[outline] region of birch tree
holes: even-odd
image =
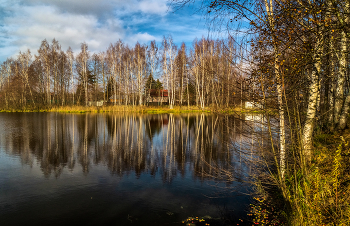
[[[35,107],[35,103],[34,98],[32,91],[32,87],[29,81],[29,68],[31,64],[31,60],[32,56],[29,49],[27,52],[23,53],[20,52],[20,53],[18,57],[19,65],[18,63],[19,73],[25,85],[25,89],[28,89],[30,94],[31,102],[32,102],[34,107]]]
[[[45,75],[46,91],[46,101],[48,105],[51,105],[51,76],[50,78],[51,65],[49,53],[50,51],[48,42],[45,40],[43,40],[40,47],[38,51],[39,55],[39,58],[43,67],[44,67]]]
[[[283,93],[282,88],[282,81],[280,73],[279,64],[280,63],[278,57],[279,56],[278,41],[276,36],[275,19],[274,17],[273,0],[265,0],[265,6],[267,17],[268,23],[271,33],[273,45],[274,63],[274,72],[277,82],[277,88],[279,112],[279,124],[280,132],[279,130],[280,142],[280,173],[282,178],[284,177],[285,167],[285,154],[286,150],[285,141],[285,128],[284,113],[284,109],[282,97]]]
[[[143,104],[143,89],[146,72],[146,54],[147,49],[145,46],[141,46],[141,44],[137,43],[136,44],[134,50],[134,61],[136,70],[137,90],[138,94],[139,104],[141,107]]]
[[[77,57],[76,61],[77,61],[76,69],[80,76],[81,82],[84,90],[85,102],[86,107],[88,104],[88,82],[89,84],[88,77],[88,73],[89,67],[88,63],[90,56],[88,49],[88,46],[85,42],[81,44],[81,51]]]
[[[71,47],[69,47],[66,53],[68,58],[68,75],[70,78],[69,89],[72,95],[72,104],[74,105],[75,102],[74,95],[75,92],[74,91],[75,86],[74,85],[74,75],[73,71],[74,65],[74,55]]]

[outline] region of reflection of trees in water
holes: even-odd
[[[125,172],[133,170],[135,171],[137,175],[146,170],[147,165],[146,164],[149,151],[149,142],[144,135],[145,135],[144,127],[145,121],[144,116],[128,115],[108,115],[105,117],[112,117],[112,125],[108,125],[113,128],[113,133],[107,138],[105,152],[104,160],[111,172],[121,175]]]
[[[19,115],[14,115],[5,120],[10,123],[7,127],[10,131],[4,129],[5,141],[6,143],[5,148],[6,152],[16,155],[20,155],[22,163],[33,165],[34,156],[40,164],[41,168],[46,176],[50,175],[52,173],[57,176],[60,175],[62,169],[68,162],[68,155],[70,151],[69,147],[71,144],[69,141],[69,134],[67,124],[67,118],[59,114],[23,114]]]
[[[239,119],[232,116],[226,116],[195,114],[183,114],[179,115],[171,114],[158,115],[116,114],[59,114],[55,113],[37,114],[33,113],[16,115],[7,119],[13,130],[4,132],[6,144],[5,149],[7,153],[21,156],[23,164],[33,164],[34,158],[39,162],[43,172],[47,176],[52,174],[59,176],[63,168],[67,167],[72,170],[78,163],[87,174],[92,164],[105,164],[112,173],[120,175],[133,171],[138,175],[145,172],[155,175],[157,171],[162,175],[163,181],[170,181],[178,174],[183,176],[187,173],[192,171],[195,178],[203,179],[207,178],[226,179],[227,175],[221,172],[229,171],[237,177],[240,173],[242,149],[250,142],[250,136],[245,135],[245,128],[248,132],[250,127]]]

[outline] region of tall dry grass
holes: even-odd
[[[350,156],[349,141],[338,135],[329,135],[327,140],[325,133],[315,137],[316,153],[307,174],[299,172],[299,174],[289,176],[286,180],[287,187],[289,192],[288,198],[293,210],[293,214],[290,218],[291,225],[350,225]],[[333,146],[336,141],[339,146]]]
[[[257,194],[255,198],[258,200],[253,205],[250,212],[254,225],[274,225],[313,226],[327,225],[328,226],[345,226],[350,225],[350,130],[342,135],[319,134],[314,137],[315,147],[315,154],[312,161],[306,170],[302,169],[296,162],[289,163],[283,183],[273,187],[272,192],[269,186],[258,184],[262,181],[257,181]]]
[[[70,112],[74,113],[95,112],[127,112],[148,113],[172,113],[195,112],[211,112],[211,109],[208,108],[203,110],[196,107],[190,106],[192,107],[181,107],[177,106],[172,109],[166,106],[135,106],[117,105],[115,106],[104,106],[100,107],[92,106],[88,107],[84,106],[64,106],[54,107],[48,110],[50,112]]]

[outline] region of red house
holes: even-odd
[[[148,92],[147,99],[147,103],[161,104],[165,104],[168,103],[168,90],[161,90],[153,89],[149,89]]]

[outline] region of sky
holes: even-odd
[[[15,57],[21,51],[29,50],[36,55],[41,43],[45,39],[51,43],[54,38],[58,41],[64,51],[70,46],[76,54],[80,49],[81,43],[86,42],[91,52],[96,53],[106,50],[109,45],[116,42],[120,39],[125,43],[131,46],[138,42],[142,44],[147,44],[154,39],[160,45],[163,36],[172,35],[175,44],[179,45],[183,42],[190,46],[195,38],[208,37],[209,33],[203,14],[197,11],[193,5],[177,10],[166,0],[0,0],[0,63],[11,57]]]

